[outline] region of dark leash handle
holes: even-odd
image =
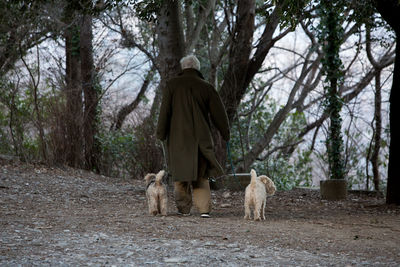
[[[162,150],[164,162],[164,170],[166,171],[166,175],[164,176],[163,181],[167,183],[168,185],[170,182],[170,175],[168,165],[168,161],[166,151],[165,142],[160,140],[160,142]]]

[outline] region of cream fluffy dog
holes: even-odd
[[[146,182],[146,194],[149,212],[150,215],[155,215],[160,214],[166,217],[167,213],[167,205],[168,199],[166,186],[161,182],[166,171],[162,170],[156,174],[152,173],[147,174],[144,179]]]
[[[252,169],[250,173],[251,175],[251,180],[250,184],[246,187],[245,192],[245,204],[244,202],[245,210],[245,214],[244,219],[250,219],[251,215],[251,209],[253,209],[254,216],[254,220],[265,220],[265,209],[267,193],[268,195],[272,195],[276,192],[276,188],[272,180],[265,175],[257,176],[256,172]]]

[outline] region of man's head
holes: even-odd
[[[182,58],[180,61],[181,66],[182,70],[185,69],[189,68],[193,68],[200,71],[200,63],[196,56],[192,55],[188,55],[188,56]]]

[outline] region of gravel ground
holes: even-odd
[[[220,266],[400,266],[400,207],[385,206],[382,198],[352,193],[347,201],[329,202],[320,200],[318,191],[300,189],[278,193],[268,199],[267,220],[262,222],[247,221],[243,219],[243,192],[232,192],[224,190],[213,191],[214,210],[210,219],[200,219],[195,209],[189,217],[177,217],[173,202],[173,195],[169,192],[169,214],[165,217],[147,215],[143,180],[124,180],[96,175],[92,173],[68,168],[50,168],[40,165],[32,165],[0,158],[0,228],[0,266],[7,266],[171,266],[197,266],[201,265]]]

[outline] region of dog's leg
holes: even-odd
[[[266,200],[264,200],[262,204],[261,211],[261,219],[263,220],[267,219],[265,217],[265,212]]]
[[[254,220],[257,221],[257,220],[261,220],[260,214],[262,206],[262,202],[258,201],[256,201],[254,209]]]
[[[245,219],[249,220],[250,218],[250,211],[251,213],[250,208],[248,205],[245,205],[245,214],[244,219]]]
[[[157,204],[154,198],[150,198],[149,201],[149,213],[150,215],[154,215],[154,216],[158,214],[158,211]]]
[[[249,205],[249,201],[246,197],[245,199],[245,203],[244,206],[245,210],[245,214],[244,219],[245,219],[249,220],[250,218],[250,211],[251,213]]]
[[[167,197],[165,196],[161,198],[160,201],[160,211],[161,215],[166,216],[167,216],[167,206],[168,208]]]
[[[148,211],[151,216],[152,214],[151,199],[149,195],[148,195],[146,191],[147,204],[148,206]]]

